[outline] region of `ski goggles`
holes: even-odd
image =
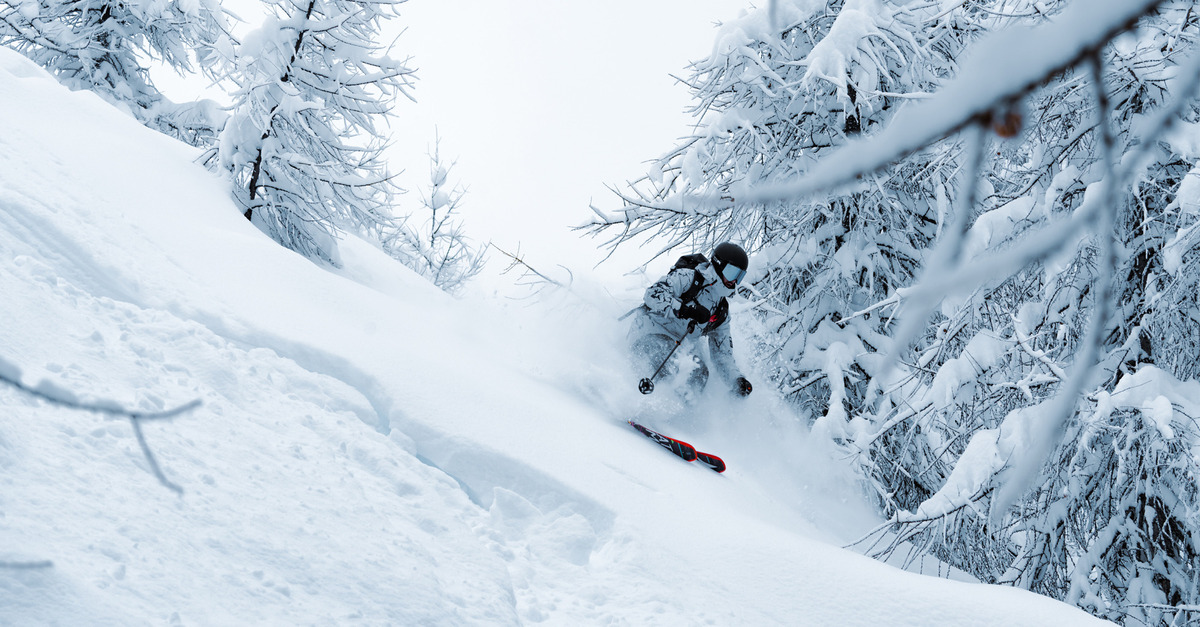
[[[731,265],[727,265],[722,268],[717,269],[724,285],[729,289],[734,289],[746,273],[746,270]]]

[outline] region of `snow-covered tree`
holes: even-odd
[[[1180,347],[1196,348],[1189,297],[1162,295],[1188,277],[1167,275],[1162,244],[1177,238],[1182,216],[1171,208],[1191,163],[1161,131],[1165,123],[1194,122],[1199,111],[1192,100],[1196,84],[1171,84],[1171,77],[1195,75],[1195,62],[1179,67],[1183,52],[1194,49],[1196,18],[1191,5],[1166,3],[1154,10],[1141,4],[1143,29],[1095,50],[1080,50],[1063,72],[1045,72],[1046,82],[1022,97],[1031,123],[1019,141],[981,141],[972,151],[998,157],[979,161],[984,184],[977,203],[967,202],[969,227],[947,260],[963,268],[993,268],[935,310],[902,377],[886,382],[894,392],[869,419],[874,425],[861,443],[870,456],[905,470],[904,477],[876,461],[866,464],[885,495],[896,485],[915,485],[922,499],[895,499],[889,506],[904,538],[913,540],[987,580],[1011,583],[1068,600],[1108,618],[1151,623],[1175,617],[1160,608],[1197,602],[1196,530],[1200,517],[1195,477],[1200,465],[1187,451],[1200,442],[1182,382],[1195,379],[1195,370],[1172,355]],[[1057,235],[1055,248],[1030,253],[1050,233]],[[1154,387],[1148,398],[1129,386]]]
[[[392,17],[402,0],[365,1],[333,0],[280,0],[270,3],[275,16],[243,40],[232,79],[239,85],[232,115],[220,135],[218,152],[210,157],[209,164],[231,173],[237,199],[249,220],[281,244],[312,259],[339,265],[336,242],[339,230],[376,234],[391,222],[390,203],[396,188],[383,160],[385,116],[399,94],[408,95],[412,71],[376,41],[381,20]]]
[[[670,246],[737,238],[757,249],[746,294],[754,299],[760,362],[789,397],[818,416],[816,430],[847,446],[892,523],[879,530],[880,555],[905,547],[933,554],[986,580],[1017,585],[1070,601],[1099,615],[1133,623],[1177,620],[1200,599],[1196,561],[1200,523],[1195,395],[1197,339],[1195,193],[1197,63],[1189,60],[1200,19],[1190,1],[905,3],[876,0],[834,0],[825,9],[779,1],[724,27],[713,56],[693,67],[701,129],[626,193],[624,211],[596,222],[596,231],[619,227],[614,245],[640,235],[659,236]],[[1040,24],[1048,28],[1033,35],[1018,29]]]
[[[936,234],[952,184],[960,147],[952,142],[937,146],[892,171],[867,175],[860,184],[832,194],[759,203],[742,201],[754,189],[801,175],[849,137],[873,133],[902,102],[923,96],[948,74],[969,30],[955,27],[919,33],[928,15],[872,0],[833,1],[828,6],[780,1],[721,27],[712,57],[694,63],[688,84],[694,89],[700,130],[660,160],[652,172],[623,195],[624,211],[596,223],[598,229],[621,227],[614,244],[648,232],[665,239],[663,251],[685,244],[704,251],[722,240],[737,240],[756,252],[749,289],[761,300],[755,310],[766,313],[756,340],[762,364],[781,389],[801,406],[828,414],[828,427],[838,432],[852,407],[861,406],[883,345],[886,316],[854,315],[912,281],[926,247]]]
[[[455,163],[447,163],[441,158],[439,137],[430,153],[429,188],[422,190],[421,209],[401,224],[385,229],[381,241],[385,250],[448,293],[459,293],[468,280],[478,274],[484,267],[486,247],[477,247],[466,235],[458,211],[466,190],[460,185],[450,183],[450,173]],[[410,225],[415,216],[417,226]]]
[[[198,68],[211,76],[231,46],[224,12],[217,0],[124,0],[23,0],[15,2],[0,2],[0,43],[16,49],[49,70],[69,88],[91,90],[111,101],[126,107],[145,124],[199,146],[210,140],[222,117],[214,106],[201,103],[176,104],[166,99],[150,82],[146,61],[157,60],[184,74]]]

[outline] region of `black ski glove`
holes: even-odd
[[[742,397],[748,396],[752,391],[752,385],[745,377],[738,377],[736,381],[737,387],[737,394]]]
[[[682,304],[676,314],[676,318],[693,320],[698,324],[707,324],[711,318],[711,314],[709,310],[695,301]]]

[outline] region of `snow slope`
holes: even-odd
[[[18,55],[0,48],[0,358],[20,366],[27,384],[47,379],[81,395],[152,413],[201,398],[201,408],[171,421],[144,424],[146,439],[179,495],[157,482],[125,418],[53,407],[7,387],[0,389],[0,624],[530,624],[1073,625],[1099,622],[1063,604],[1027,592],[908,573],[837,547],[875,522],[842,472],[764,392],[742,402],[713,397],[711,409],[693,423],[662,420],[663,400],[639,398],[614,346],[619,336],[614,299],[558,296],[529,307],[485,299],[452,301],[360,240],[343,242],[344,271],[326,271],[271,243],[244,220],[228,199],[226,185],[194,163],[195,151],[148,131],[88,93],[69,93]],[[727,459],[732,469],[723,476],[675,459],[623,424],[623,417],[640,410]]]

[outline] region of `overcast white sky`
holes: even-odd
[[[428,167],[423,160],[426,147],[432,144],[435,124],[442,138],[442,156],[458,157],[454,174],[470,191],[462,202],[469,233],[511,250],[519,243],[531,262],[587,269],[600,257],[591,239],[581,242],[568,228],[590,219],[589,202],[611,209],[620,206],[604,184],[620,184],[644,173],[644,162],[670,150],[687,131],[690,117],[683,112],[690,103],[689,92],[670,75],[687,76],[687,63],[707,57],[716,34],[715,23],[736,18],[750,0],[607,0],[599,3],[570,0],[410,0],[401,8],[406,31],[397,44],[397,53],[411,53],[418,72],[417,103],[397,106],[396,139],[400,151],[420,158],[393,157],[393,162],[406,168],[407,204],[417,201],[415,185],[423,184]]]

